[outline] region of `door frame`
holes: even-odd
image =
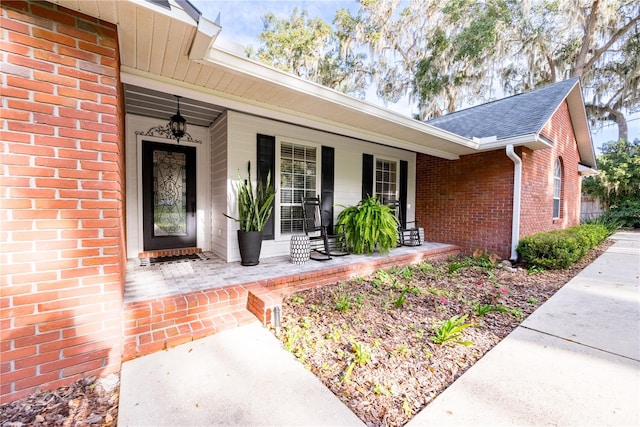
[[[145,251],[149,251],[184,248],[197,246],[197,221],[196,214],[198,209],[197,202],[197,147],[192,147],[187,145],[153,141],[142,139],[142,179],[141,184],[143,196],[142,202],[143,222],[143,247]],[[154,238],[153,233],[154,216],[153,195],[144,190],[151,190],[150,186],[153,186],[153,167],[152,152],[165,149],[185,154],[187,181],[186,232],[185,236],[170,236]],[[148,150],[146,156],[144,150]]]
[[[154,126],[167,124],[156,119],[127,114],[126,121],[127,130],[126,159],[126,193],[125,197],[127,201],[126,218],[127,259],[137,258],[144,250],[143,235],[142,143],[143,140],[168,144],[176,144],[175,140],[157,136],[148,136],[137,133]],[[188,127],[191,134],[194,138],[204,141],[200,144],[181,140],[179,145],[196,147],[197,191],[196,201],[197,205],[197,247],[208,252],[211,248],[211,189],[210,176],[211,161],[210,157],[209,128],[194,126]]]

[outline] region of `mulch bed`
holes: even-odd
[[[400,426],[405,424],[479,359],[512,331],[532,312],[613,243],[605,242],[569,269],[544,272],[497,266],[482,268],[478,264],[488,264],[486,255],[434,263],[424,263],[413,267],[392,269],[369,276],[299,292],[288,296],[283,303],[281,330],[275,331],[285,348],[290,351],[363,421],[370,426]],[[462,331],[459,337],[437,345],[431,338],[442,323],[452,317],[468,315],[464,323],[474,324]],[[480,315],[483,309],[499,310]]]
[[[283,344],[354,412],[368,425],[403,425],[517,326],[527,316],[613,243],[605,242],[569,269],[529,274],[523,269],[508,270],[493,268],[492,273],[473,267],[456,268],[447,263],[424,264],[406,269],[397,269],[347,282],[334,284],[289,295],[283,304],[283,322],[279,337]],[[119,382],[116,374],[104,379],[88,378],[55,390],[36,392],[27,398],[3,405],[0,409],[2,427],[47,426],[117,426]],[[465,320],[475,324],[462,332],[461,340],[474,342],[468,346],[454,343],[436,344],[431,341],[437,323],[463,313],[470,316]],[[491,312],[482,316],[474,315],[473,304],[500,304],[510,308],[512,312]]]
[[[58,389],[36,392],[27,398],[3,405],[0,409],[2,427],[49,426],[79,427],[84,426],[115,426],[117,422],[119,395],[119,375],[113,374],[104,378],[91,377],[80,380],[69,385]]]

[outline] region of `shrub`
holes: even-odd
[[[610,210],[606,212],[603,217],[603,221],[612,223],[619,227],[630,228],[640,228],[640,200],[627,199],[621,202],[619,205],[611,206]]]
[[[537,233],[520,240],[517,250],[522,260],[529,265],[550,269],[565,269],[580,259],[591,249],[596,246],[609,236],[610,232],[605,226],[598,224],[585,224],[564,230],[557,230]]]

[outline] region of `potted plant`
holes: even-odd
[[[260,182],[255,188],[251,181],[251,165],[248,161],[247,174],[246,179],[243,179],[238,171],[239,181],[237,185],[238,214],[237,218],[224,214],[227,217],[236,221],[241,225],[237,233],[242,265],[248,266],[258,265],[261,248],[263,231],[271,213],[271,208],[275,198],[275,190],[271,185],[271,173],[267,175],[266,185]]]
[[[345,231],[348,243],[354,253],[359,254],[369,254],[373,252],[377,246],[380,253],[388,253],[390,249],[396,247],[398,236],[398,223],[396,218],[389,206],[382,204],[378,198],[374,197],[370,197],[362,200],[355,206],[346,207],[339,215],[338,220],[338,224],[343,226]]]

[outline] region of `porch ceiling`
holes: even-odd
[[[168,122],[170,117],[176,113],[177,101],[174,95],[129,84],[124,84],[125,102],[125,110],[127,113],[156,118],[164,119]],[[181,97],[180,102],[180,113],[186,120],[188,125],[195,125],[207,127],[216,120],[225,108],[200,101],[187,98]]]
[[[118,25],[118,34],[122,71],[131,75],[184,89],[186,93],[202,93],[198,100],[203,102],[193,108],[232,109],[270,116],[276,119],[440,157],[454,159],[460,155],[475,153],[479,147],[478,143],[424,123],[296,77],[248,59],[229,50],[216,37],[220,27],[202,17],[197,22],[192,16],[194,11],[182,2],[173,1],[153,2],[142,0],[117,1],[87,0],[50,0],[62,6]],[[144,93],[137,79],[132,86],[127,86],[127,111],[157,117],[169,117],[176,111],[174,94]],[[185,116],[190,123],[200,123],[194,110],[193,117]],[[219,107],[206,106],[207,101]]]

